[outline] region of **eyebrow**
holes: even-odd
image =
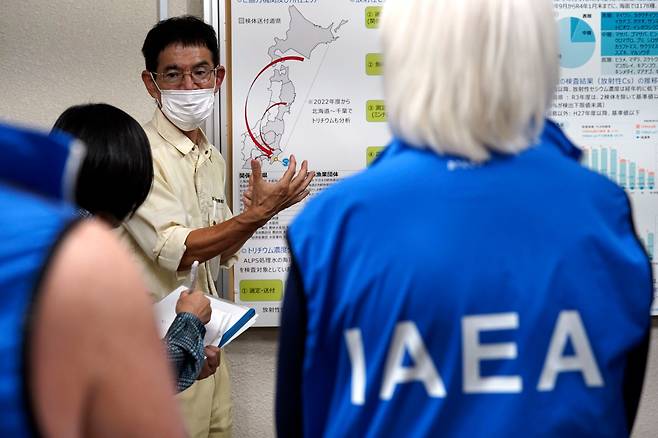
[[[163,70],[173,70],[171,69],[178,70],[183,70],[179,65],[175,64],[171,64],[164,67]],[[191,69],[192,69],[203,66],[210,66],[211,64],[207,61],[204,60],[192,66]]]

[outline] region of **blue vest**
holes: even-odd
[[[55,248],[59,237],[75,217],[73,208],[53,204],[49,204],[38,198],[19,192],[0,183],[0,267],[0,290],[4,292],[0,314],[0,405],[0,431],[2,436],[20,437],[32,435],[29,393],[27,385],[28,369],[31,365],[26,359],[29,347],[30,318],[37,291],[47,270],[49,259]]]
[[[37,293],[47,271],[49,260],[56,248],[56,244],[75,218],[75,212],[71,207],[53,199],[40,198],[22,190],[43,188],[43,193],[52,197],[63,196],[61,182],[66,160],[54,159],[55,155],[66,157],[70,138],[66,137],[47,138],[42,135],[0,126],[0,150],[2,154],[0,169],[0,287],[3,302],[0,306],[0,398],[0,435],[8,437],[32,436],[37,432],[33,419],[33,405],[28,384],[30,364],[28,356],[33,305],[38,298]],[[40,164],[34,167],[31,160],[47,159],[51,159],[48,166]],[[57,186],[48,186],[50,181]],[[44,151],[40,158],[38,151]]]
[[[649,330],[652,287],[650,264],[634,233],[628,200],[623,190],[607,179],[582,167],[577,160],[580,153],[550,121],[537,145],[515,156],[499,155],[481,165],[415,148],[396,139],[370,169],[334,186],[312,200],[289,228],[290,247],[301,274],[308,315],[302,390],[304,436],[351,437],[520,436],[627,436],[624,400],[624,377],[636,371],[627,368],[629,354],[645,341]]]
[[[86,150],[83,144],[64,132],[55,131],[47,135],[41,132],[24,129],[17,129],[0,123],[0,179],[33,192],[57,199],[64,199],[73,201],[79,168],[84,158]]]

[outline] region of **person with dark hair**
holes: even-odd
[[[86,146],[86,154],[81,166],[75,192],[75,202],[83,210],[82,216],[93,215],[116,227],[131,215],[146,199],[153,181],[153,166],[148,139],[139,123],[122,110],[107,104],[100,103],[73,106],[63,112],[53,126],[53,130],[63,131],[84,142]],[[203,340],[211,313],[210,302],[202,291],[182,292],[176,307],[177,315],[164,338],[170,360],[176,373],[178,391],[182,391],[193,384],[195,380],[205,378],[214,373],[218,365],[218,348],[212,345],[204,348]]]
[[[2,361],[0,368],[0,435],[8,437],[48,436],[53,437],[135,436],[183,437],[184,429],[173,398],[173,382],[153,320],[151,305],[142,282],[127,253],[107,228],[97,221],[80,221],[68,200],[74,191],[82,148],[79,142],[64,134],[44,134],[0,125],[0,284],[3,291],[3,304],[0,308],[0,354]]]
[[[87,152],[80,171],[75,197],[77,204],[93,214],[115,226],[133,214],[146,198],[151,188],[153,177],[153,164],[148,140],[143,129],[136,120],[120,109],[107,104],[100,103],[73,106],[64,111],[55,122],[53,129],[64,131],[83,141],[87,146]]]
[[[218,43],[214,29],[197,18],[192,16],[180,16],[161,21],[147,34],[142,49],[142,53],[144,57],[146,70],[148,72],[158,72],[158,60],[161,53],[164,49],[173,44],[179,45],[183,47],[193,47],[206,48],[209,52],[209,62],[208,67],[216,67],[219,71],[225,68],[219,65],[219,50]]]
[[[228,268],[236,261],[236,253],[253,234],[279,212],[305,198],[314,173],[308,171],[304,160],[298,173],[296,159],[291,157],[288,169],[279,181],[271,183],[263,180],[260,161],[251,160],[252,178],[245,210],[234,217],[228,206],[224,188],[226,171],[224,159],[199,128],[212,112],[215,96],[225,76],[225,68],[219,64],[217,39],[213,28],[198,18],[186,16],[172,18],[159,22],[147,34],[142,49],[146,67],[142,74],[142,79],[149,94],[157,104],[154,117],[145,127],[153,155],[155,176],[153,187],[145,202],[122,227],[144,268],[150,289],[158,298],[179,286],[194,260],[200,261],[198,272],[199,289],[217,296],[216,282],[221,267]],[[196,383],[180,395],[184,415],[191,436],[230,436],[232,424],[229,375],[225,360],[221,360],[218,372],[211,378]]]

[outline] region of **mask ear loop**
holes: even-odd
[[[156,80],[155,75],[153,72],[149,72],[151,76],[153,82],[156,87],[160,93],[160,96],[162,96],[162,91],[159,87]],[[156,97],[153,98],[158,108],[162,109],[162,106],[161,101],[160,103]]]

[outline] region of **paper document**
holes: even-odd
[[[206,325],[206,334],[204,338],[204,345],[215,345],[221,348],[227,345],[255,323],[257,316],[254,309],[222,299],[206,295],[210,301],[212,312],[210,321]],[[175,309],[177,301],[181,293],[188,289],[183,285],[173,291],[161,300],[154,304],[154,310],[157,324],[161,338],[165,336],[176,315]]]

